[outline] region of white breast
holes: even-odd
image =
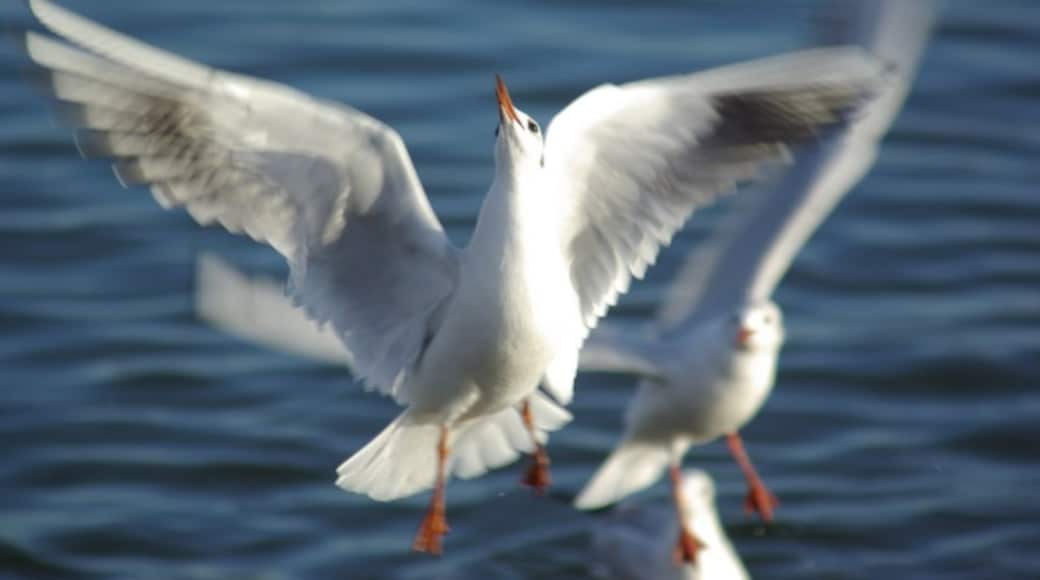
[[[462,258],[459,288],[446,312],[444,321],[422,362],[419,379],[429,384],[440,400],[454,397],[471,399],[465,414],[489,413],[520,402],[534,390],[559,347],[559,340],[554,330],[567,309],[567,296],[572,295],[562,254],[553,234],[556,228],[538,228],[530,204],[516,202],[523,194],[493,188],[486,197],[476,231]]]

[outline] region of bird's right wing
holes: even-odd
[[[703,319],[730,311],[745,303],[767,300],[805,242],[839,202],[873,165],[881,140],[901,108],[929,34],[935,11],[934,1],[922,0],[860,0],[837,2],[832,17],[821,21],[821,41],[858,44],[892,68],[891,80],[857,118],[850,121],[848,128],[808,147],[775,188],[745,196],[719,227],[719,234],[691,254],[677,276],[658,313],[658,326],[664,333],[691,333]]]
[[[59,102],[71,122],[81,129],[77,141],[84,155],[116,158],[114,170],[124,184],[146,184],[163,207],[182,206],[201,224],[218,222],[232,232],[242,232],[273,247],[289,261],[293,298],[317,323],[330,324],[353,358],[355,372],[370,385],[401,400],[408,400],[401,386],[437,325],[438,309],[456,286],[458,257],[431,208],[401,138],[393,129],[356,110],[312,98],[285,86],[208,68],[136,41],[44,0],[27,0],[30,9],[43,25],[63,40],[29,31],[24,37],[26,55],[40,67],[42,84]]]

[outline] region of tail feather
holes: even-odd
[[[432,487],[435,479],[437,464],[436,447],[439,434],[439,425],[414,423],[406,410],[370,442],[338,467],[336,485],[346,490],[365,494],[379,501],[387,501],[407,496]]]
[[[536,391],[529,399],[532,416],[536,427],[542,431],[554,431],[558,430],[570,422],[573,418],[572,414],[550,397],[540,391]]]
[[[411,495],[433,487],[437,468],[436,443],[439,433],[439,425],[414,423],[406,410],[369,443],[339,466],[336,484],[345,490],[365,494],[379,501],[388,501]],[[509,408],[458,426],[452,432],[450,474],[465,479],[479,476],[492,469],[514,462],[521,454],[532,450],[531,440],[516,409]],[[561,427],[571,420],[571,415],[539,391],[530,397],[537,438],[543,443],[547,438],[547,432]]]
[[[514,462],[522,453],[530,453],[533,449],[531,438],[516,409],[508,408],[488,417],[477,420],[460,430],[460,436],[453,449],[454,460],[452,474],[464,479],[480,476],[489,470]],[[539,442],[544,444],[548,438],[548,432],[557,430],[567,424],[572,418],[571,414],[539,390],[529,398],[531,412],[535,427],[535,434]]]
[[[671,455],[667,446],[625,440],[615,449],[575,500],[575,506],[583,510],[600,508],[615,502],[630,494],[648,487],[656,481],[670,461]]]

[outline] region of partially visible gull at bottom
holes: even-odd
[[[703,544],[696,561],[683,566],[676,566],[674,547],[680,524],[675,511],[666,505],[653,505],[623,504],[599,525],[594,528],[592,535],[592,573],[604,580],[749,580],[749,576],[737,552],[731,543],[719,518],[715,503],[715,485],[710,476],[701,469],[685,469],[681,475],[681,484],[687,504],[681,516],[686,528],[692,530]]]

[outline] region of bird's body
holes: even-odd
[[[567,269],[552,235],[538,235],[535,226],[539,213],[533,202],[537,197],[526,192],[541,185],[536,183],[495,184],[487,194],[473,238],[461,256],[458,290],[444,307],[444,318],[420,359],[408,391],[417,394],[409,401],[412,413],[446,421],[463,420],[495,412],[518,403],[536,387],[553,356],[561,347],[553,330],[562,310],[561,298],[567,294]]]
[[[783,339],[782,325],[764,328],[753,344],[737,345],[731,317],[720,317],[705,323],[691,339],[692,347],[676,352],[663,347],[659,357],[662,364],[659,377],[641,382],[630,406],[627,423],[631,437],[641,440],[666,442],[683,450],[692,445],[698,445],[735,431],[751,420],[765,402],[773,387],[780,347]],[[768,311],[779,320],[777,307],[770,302],[756,310]]]
[[[625,430],[621,441],[575,500],[578,508],[589,509],[601,507],[655,482],[669,465],[675,470],[689,448],[726,436],[730,438],[731,446],[737,444],[736,433],[756,415],[767,399],[774,385],[779,352],[784,340],[783,321],[780,308],[770,300],[743,307],[732,313],[706,318],[678,340],[670,340],[666,337],[647,339],[627,355],[641,358],[644,368],[652,369],[640,383],[625,415]],[[632,361],[618,356],[626,343],[605,333],[593,337],[582,358],[584,368],[621,370]],[[763,511],[768,519],[775,501],[762,485],[748,463],[741,460],[753,488],[747,506]]]
[[[487,193],[472,240],[460,255],[458,290],[442,305],[437,330],[430,336],[403,390],[409,393],[408,422],[423,425],[458,424],[460,437],[475,420],[518,406],[537,388],[549,363],[562,346],[554,329],[562,308],[561,297],[567,296],[566,269],[550,235],[532,235],[537,211],[524,191],[538,183],[496,183]],[[340,478],[340,485],[355,485],[349,480]],[[399,466],[407,471],[410,462],[405,461]],[[351,465],[348,461],[340,471],[347,471]],[[403,473],[389,479],[407,478]]]
[[[456,470],[464,476],[513,460],[516,450],[536,450],[537,461],[531,481],[537,488],[547,484],[546,460],[537,429],[544,414],[538,405],[530,411],[530,398],[544,396],[535,393],[554,359],[574,346],[559,329],[561,321],[574,316],[578,309],[557,231],[545,218],[558,214],[549,194],[552,184],[543,166],[541,135],[532,136],[513,108],[503,83],[498,88],[503,120],[522,125],[519,130],[504,124],[496,138],[496,177],[483,202],[476,228],[468,245],[459,253],[457,289],[437,307],[437,317],[401,390],[408,393],[408,409],[380,435],[339,467],[338,486],[388,500],[431,486],[442,489],[446,471],[452,468],[446,456],[423,455],[422,441],[442,437],[444,455],[459,445],[468,457],[469,469],[464,464]],[[506,442],[506,448],[488,452],[481,444],[487,422],[498,422],[503,411],[511,417],[516,408],[533,441],[529,444],[517,440]],[[475,447],[477,456],[465,449]],[[573,371],[564,381],[573,381]]]
[[[829,127],[840,123],[874,92],[882,76],[881,66],[858,50],[839,48],[796,53],[701,73],[596,87],[557,113],[545,134],[533,119],[515,108],[503,81],[497,79],[498,127],[494,143],[495,175],[468,246],[461,250],[451,244],[430,205],[402,139],[392,128],[357,110],[316,99],[284,86],[206,67],[133,40],[44,0],[27,0],[31,11],[58,38],[26,32],[25,53],[40,66],[45,88],[68,110],[83,155],[115,158],[114,170],[124,185],[147,185],[164,208],[182,206],[201,224],[217,223],[272,246],[289,264],[291,300],[315,326],[333,329],[357,377],[407,408],[378,435],[338,467],[338,486],[385,501],[434,488],[431,506],[414,546],[435,553],[446,530],[444,488],[449,476],[475,477],[533,450],[536,460],[525,481],[541,489],[548,483],[548,459],[542,446],[548,432],[566,424],[579,350],[590,329],[696,209],[788,158],[792,144],[819,139]]]

